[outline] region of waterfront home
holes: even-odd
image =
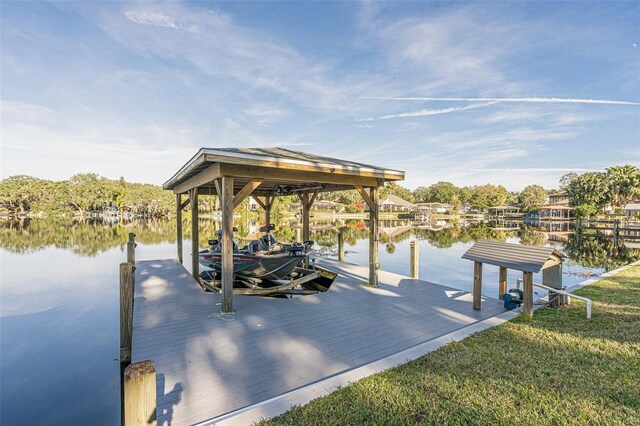
[[[449,204],[443,203],[433,202],[428,203],[419,203],[415,204],[415,208],[420,212],[428,214],[443,214],[452,208]]]
[[[511,218],[515,218],[522,217],[522,214],[517,206],[511,205],[501,205],[497,206],[493,206],[488,208],[489,218],[495,220],[501,220]]]
[[[381,212],[407,212],[413,210],[415,206],[410,202],[399,197],[393,194],[389,194],[385,199],[381,201],[379,205]]]
[[[564,191],[559,192],[549,193],[548,194],[548,205],[556,205],[569,206],[569,196],[568,192]]]
[[[573,219],[573,214],[574,208],[567,205],[547,205],[539,207],[539,218],[542,220],[569,220]]]

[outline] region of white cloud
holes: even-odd
[[[444,101],[448,102],[453,101],[478,102],[507,103],[554,103],[577,104],[621,105],[634,106],[640,106],[640,103],[636,102],[615,100],[589,99],[557,98],[532,97],[514,98],[500,98],[478,97],[467,98],[459,97],[367,97],[367,99],[393,100],[406,101]]]
[[[145,25],[150,25],[178,29],[179,27],[173,18],[162,13],[156,12],[149,12],[132,10],[124,11],[126,18],[135,23]]]
[[[473,109],[481,108],[492,105],[496,102],[486,102],[488,103],[480,104],[470,105],[458,107],[453,107],[441,109],[433,110],[422,109],[422,110],[400,113],[384,115],[383,116],[366,118],[360,119],[357,121],[370,121],[394,119],[397,118],[420,117],[445,114]]]

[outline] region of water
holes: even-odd
[[[1,277],[0,300],[0,423],[4,425],[25,424],[78,424],[111,425],[119,423],[119,287],[118,264],[126,259],[125,245],[129,231],[137,234],[137,259],[176,258],[176,224],[171,220],[152,220],[123,223],[99,220],[32,220],[20,222],[2,222],[0,228],[0,255]],[[510,231],[492,230],[483,225],[461,226],[440,223],[428,224],[431,229],[409,228],[402,221],[382,222],[380,257],[382,269],[406,275],[409,269],[409,240],[420,240],[420,278],[469,291],[472,286],[472,262],[460,258],[475,239],[490,238],[509,242],[554,246],[572,256],[565,264],[564,284],[569,285],[582,281],[583,277],[572,274],[597,273],[640,259],[640,250],[614,244],[611,239],[583,238],[579,241],[565,231],[555,235],[556,242],[548,241],[546,235],[533,228]],[[345,236],[346,260],[364,265],[368,264],[368,231],[364,221],[339,222]],[[312,235],[321,247],[336,247],[337,231],[333,224],[325,223]],[[483,272],[483,294],[497,298],[498,268],[486,265]],[[276,237],[283,241],[300,240],[300,231],[295,222],[277,223]],[[258,231],[256,220],[243,220],[236,223],[241,243]],[[204,247],[219,225],[212,220],[202,219],[199,246]],[[189,226],[185,224],[184,259],[190,255]],[[511,288],[520,274],[510,271],[508,279]]]

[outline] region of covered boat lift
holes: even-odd
[[[176,210],[178,257],[182,263],[182,210],[190,203],[192,219],[192,275],[199,281],[198,195],[217,195],[221,201],[222,219],[222,263],[221,280],[222,295],[221,312],[226,313],[233,312],[233,211],[250,194],[265,212],[265,219],[268,224],[271,218],[271,207],[276,196],[297,194],[302,204],[302,240],[310,240],[310,210],[319,193],[324,192],[356,189],[369,207],[370,233],[369,256],[369,285],[377,287],[379,266],[378,233],[379,188],[387,181],[404,180],[404,172],[370,165],[279,148],[201,148],[176,174],[163,185],[164,190],[172,190],[176,197]],[[182,194],[188,194],[187,198],[183,201]]]

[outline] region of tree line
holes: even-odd
[[[12,213],[28,212],[32,215],[63,214],[82,215],[93,212],[129,212],[137,216],[157,217],[175,214],[175,198],[172,193],[155,185],[126,182],[123,178],[111,180],[92,173],[73,175],[69,180],[55,181],[40,179],[28,176],[14,176],[0,181],[0,207]],[[413,191],[394,182],[388,182],[380,191],[381,200],[392,194],[413,203],[437,202],[447,204],[457,211],[463,206],[482,213],[489,207],[507,204],[517,204],[523,211],[533,212],[548,202],[548,198],[555,190],[548,191],[540,185],[533,184],[526,187],[520,192],[510,192],[501,185],[486,184],[482,185],[459,187],[450,182],[442,181],[429,186],[418,187]],[[632,165],[608,167],[604,172],[590,172],[582,174],[568,173],[560,178],[560,190],[568,194],[570,205],[575,206],[575,217],[592,217],[608,206],[619,209],[640,195],[640,169]],[[363,211],[364,202],[356,190],[321,193],[317,199],[340,203],[346,206],[345,211],[350,212]],[[289,209],[289,205],[297,200],[296,196],[277,197],[273,209],[273,215],[285,214]],[[200,196],[199,211],[210,212],[215,208],[216,196]]]

